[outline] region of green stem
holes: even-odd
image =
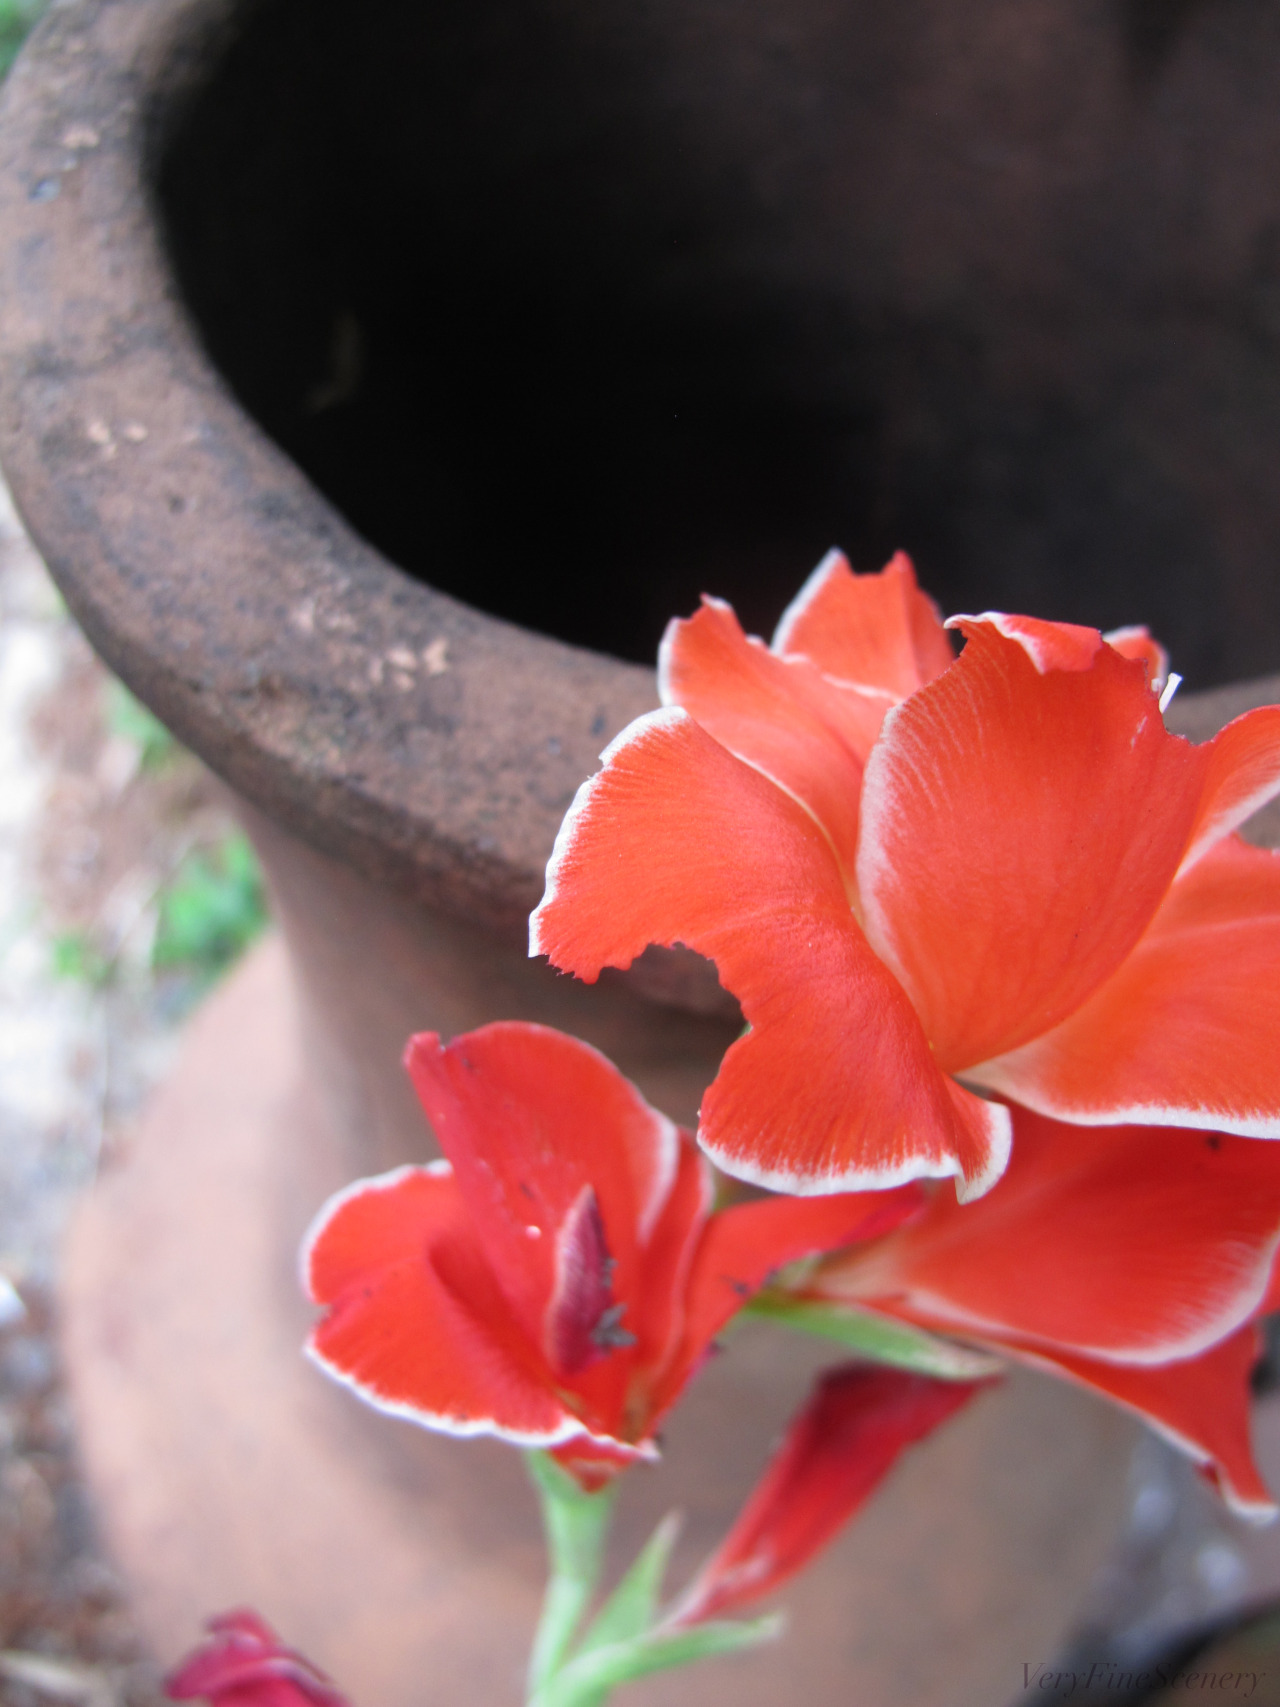
[[[689,1629],[653,1629],[631,1640],[581,1653],[569,1661],[530,1707],[603,1707],[613,1689],[635,1679],[718,1655],[735,1653],[777,1637],[783,1626],[783,1618],[776,1613],[748,1622],[712,1622]]]
[[[549,1578],[529,1666],[528,1693],[532,1701],[559,1672],[597,1588],[614,1500],[611,1486],[597,1493],[587,1493],[544,1452],[530,1452],[526,1455],[530,1473],[540,1496],[549,1560]]]

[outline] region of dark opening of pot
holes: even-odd
[[[1150,621],[1195,686],[1280,667],[1280,17],[1270,0],[1182,0],[1153,32],[1146,1],[911,0],[892,8],[861,0],[456,0],[263,0],[246,8],[181,111],[162,116],[154,175],[179,281],[209,350],[243,401],[360,532],[410,572],[486,611],[618,655],[650,661],[665,620],[709,590],[733,599],[748,626],[766,632],[805,573],[833,542],[868,569],[903,545],[947,609],[1014,607],[1105,626]]]

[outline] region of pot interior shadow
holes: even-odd
[[[1194,687],[1280,667],[1280,15],[1264,0],[1196,0],[1135,71],[1134,0],[977,0],[960,21],[951,1],[621,0],[606,10],[577,0],[262,1],[244,6],[185,100],[156,117],[152,176],[180,286],[209,353],[249,409],[360,533],[413,575],[501,617],[619,656],[650,662],[667,616],[691,610],[704,589],[732,599],[748,628],[766,633],[805,574],[832,543],[870,569],[902,545],[946,609],[1020,608],[1106,627],[1149,621]]]

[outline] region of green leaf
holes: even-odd
[[[883,1363],[946,1380],[972,1380],[1001,1371],[1003,1364],[990,1354],[960,1345],[854,1305],[836,1304],[796,1297],[780,1290],[762,1292],[747,1304],[742,1314],[764,1317],[801,1332],[831,1340],[873,1362]]]
[[[679,1515],[673,1512],[663,1518],[648,1541],[591,1625],[579,1649],[580,1654],[630,1640],[648,1630],[654,1619],[663,1579],[679,1527]]]
[[[225,968],[262,931],[268,919],[262,876],[250,843],[243,834],[235,831],[210,850],[195,850],[182,861],[171,883],[161,893],[152,962],[155,969],[185,967],[210,978]]]
[[[545,1451],[526,1452],[527,1465],[540,1497],[551,1571],[529,1666],[529,1693],[534,1697],[558,1674],[597,1587],[616,1493],[612,1486],[588,1494]]]
[[[73,930],[56,935],[51,942],[52,965],[55,976],[85,985],[94,990],[103,989],[111,980],[113,967],[87,933]]]
[[[713,1621],[686,1629],[658,1629],[636,1638],[574,1657],[533,1700],[529,1707],[598,1707],[612,1689],[641,1677],[711,1657],[737,1652],[777,1637],[784,1626],[782,1615],[774,1614],[748,1622]]]
[[[0,0],[0,76],[7,72],[28,31],[39,17],[44,9],[44,0]]]

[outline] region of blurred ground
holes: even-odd
[[[253,901],[217,877],[228,851],[241,846],[210,778],[113,687],[62,607],[0,488],[0,1701],[23,1707],[59,1700],[94,1707],[147,1707],[159,1698],[158,1680],[130,1625],[122,1586],[98,1549],[88,1498],[79,1478],[56,1352],[53,1292],[59,1242],[74,1196],[127,1135],[142,1100],[171,1058],[182,1017],[252,910]],[[231,935],[216,914],[231,896]]]

